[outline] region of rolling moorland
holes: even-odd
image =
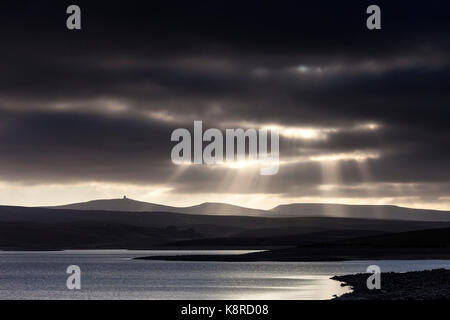
[[[357,252],[368,252],[367,247],[372,247],[370,257],[391,255],[408,257],[423,252],[423,239],[433,239],[450,225],[450,213],[439,211],[410,209],[390,206],[359,206],[304,204],[280,206],[268,211],[244,208],[225,204],[209,203],[187,208],[167,207],[125,199],[100,200],[58,207],[26,207],[0,206],[0,250],[49,250],[84,249],[275,249],[264,253],[238,258],[243,259],[276,260],[339,260],[351,257],[363,256]],[[447,233],[435,241],[426,244],[428,255],[443,256],[447,253],[446,240],[450,238]],[[418,237],[411,231],[425,232]],[[334,212],[338,212],[344,217],[336,217]],[[202,256],[196,259],[210,259]],[[384,241],[384,247],[378,245]],[[118,208],[125,211],[112,210]],[[422,221],[417,218],[423,216]]]
[[[302,244],[292,247],[238,255],[226,255],[214,256],[210,255],[170,256],[162,256],[142,257],[137,259],[152,260],[207,261],[335,261],[358,260],[391,260],[414,259],[450,259],[450,228],[444,228],[440,229],[434,229],[403,232],[389,233],[364,237],[348,238],[343,240],[327,241],[319,242],[312,244]]]

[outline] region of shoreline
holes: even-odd
[[[244,254],[232,255],[189,255],[163,256],[147,256],[133,258],[137,260],[153,260],[176,261],[206,261],[229,262],[259,262],[257,261],[310,262],[315,261],[319,262],[323,261],[378,260],[446,260],[450,259],[450,250],[447,248],[428,248],[425,249],[407,248],[313,248],[290,248],[257,252]]]
[[[429,270],[408,272],[403,273],[393,272],[381,273],[381,289],[369,290],[366,285],[367,278],[372,274],[365,273],[335,276],[330,279],[342,282],[340,286],[348,286],[352,291],[332,299],[334,300],[445,300],[450,300],[450,270],[441,268]]]

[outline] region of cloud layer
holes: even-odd
[[[450,97],[450,26],[446,14],[450,8],[446,1],[379,3],[382,10],[382,30],[370,31],[365,28],[365,9],[370,3],[331,3],[320,1],[314,3],[249,1],[244,3],[167,1],[164,5],[130,1],[126,3],[78,1],[82,11],[82,31],[67,31],[65,25],[67,3],[59,1],[3,1],[0,7],[0,36],[3,42],[0,57],[0,175],[3,184],[29,186],[66,185],[68,189],[80,183],[119,184],[152,190],[163,185],[167,198],[201,195],[206,202],[209,194],[262,196],[275,197],[280,202],[306,199],[404,203],[415,203],[445,208],[450,195],[449,107]],[[179,127],[192,129],[193,120],[202,120],[205,127],[227,128],[276,126],[281,129],[279,174],[267,177],[259,176],[252,168],[244,170],[198,166],[178,167],[170,161],[170,132]]]

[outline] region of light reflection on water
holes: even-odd
[[[115,250],[74,250],[58,252],[0,252],[0,299],[330,299],[335,294],[341,294],[349,289],[341,287],[339,282],[330,279],[333,275],[365,272],[368,265],[378,264],[383,272],[394,271],[400,272],[438,268],[450,268],[450,260],[376,261],[314,262],[213,262],[153,261],[131,260],[133,257],[151,255],[186,254],[198,254],[198,251],[137,251]],[[66,267],[73,264],[79,265],[82,273],[82,289],[73,291],[66,289]],[[201,251],[208,254],[239,254],[247,251]]]

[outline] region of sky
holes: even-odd
[[[213,201],[267,209],[283,203],[302,202],[324,202],[357,204],[392,204],[419,208],[450,209],[450,40],[449,1],[376,1],[381,9],[382,30],[367,30],[366,25],[368,1],[165,1],[160,4],[149,1],[13,1],[0,2],[0,204],[33,206],[61,204],[103,198],[127,197],[144,201],[181,206]],[[193,129],[194,120],[202,120],[204,128],[248,128],[277,127],[280,133],[280,166],[277,174],[263,177],[250,162],[239,166],[175,165],[171,160],[171,133],[177,128]],[[66,7],[75,3],[81,7],[81,30],[69,31],[66,27]]]

